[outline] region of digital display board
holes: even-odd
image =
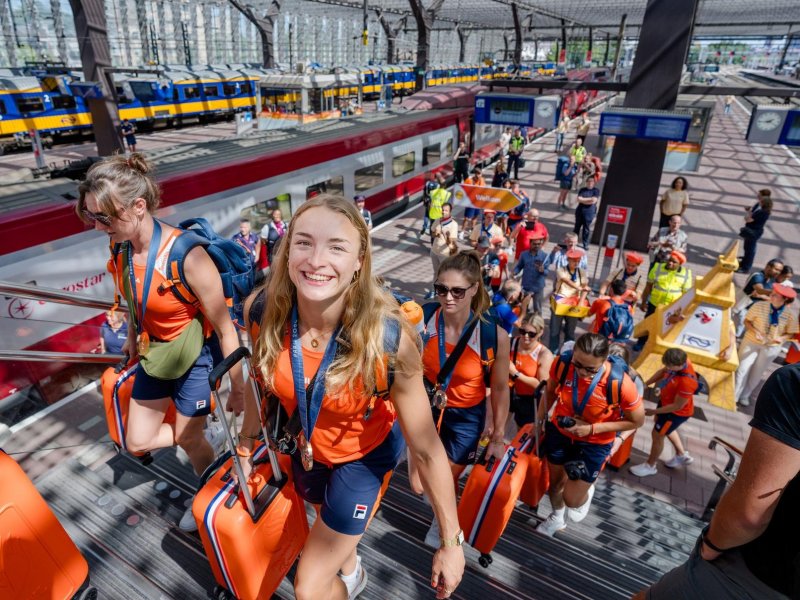
[[[516,127],[535,127],[549,130],[555,128],[560,110],[561,97],[555,96],[538,96],[519,94],[481,92],[475,98],[475,123],[500,126],[505,125]]]
[[[788,115],[781,135],[779,139],[779,143],[787,145],[800,146],[800,111],[790,111]]]
[[[636,137],[639,129],[639,119],[636,117],[613,114],[604,114],[601,116],[600,135],[608,135],[632,137]]]
[[[682,113],[671,113],[659,111],[637,111],[633,109],[609,109],[602,113],[599,128],[599,135],[684,142],[686,141],[691,124],[691,115]]]
[[[528,100],[524,100],[502,99],[497,98],[490,99],[489,108],[489,122],[495,124],[508,124],[526,126],[530,124],[533,105],[532,99]]]
[[[670,140],[685,140],[687,133],[690,120],[667,118],[648,118],[645,125],[645,130],[644,134],[646,138]]]

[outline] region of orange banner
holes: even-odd
[[[456,184],[453,189],[453,204],[457,206],[473,207],[483,209],[490,209],[500,212],[509,212],[515,207],[520,204],[520,200],[513,194],[508,189]]]

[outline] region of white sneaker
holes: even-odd
[[[575,509],[567,508],[566,514],[569,520],[575,523],[578,523],[585,519],[588,514],[594,494],[595,488],[594,484],[590,486],[588,493],[588,498],[581,506]]]
[[[214,422],[210,422],[204,432],[204,436],[213,449],[215,456],[220,454],[225,450],[226,436],[222,424],[216,421]]]
[[[368,580],[367,573],[364,567],[362,566],[361,557],[357,555],[357,559],[355,571],[351,575],[345,576],[340,571],[339,575],[340,579],[345,583],[348,595],[348,600],[355,600],[365,588]]]
[[[549,515],[547,519],[540,523],[535,530],[538,533],[551,537],[557,532],[566,528],[566,522],[563,514],[559,516],[554,512]]]
[[[178,525],[179,529],[188,532],[193,532],[198,530],[198,526],[196,521],[192,512],[192,506],[190,505],[181,518]]]
[[[664,462],[668,468],[675,468],[680,466],[692,464],[694,460],[687,452],[681,455],[676,455],[672,458]]]
[[[657,466],[648,464],[647,462],[636,465],[630,467],[629,471],[633,474],[639,477],[644,477],[654,475],[658,472]]]
[[[431,547],[438,549],[441,544],[441,540],[439,526],[437,519],[435,517],[425,537],[425,544]]]
[[[749,396],[745,397],[744,396],[738,400],[738,405],[746,407],[750,405],[750,400]]]

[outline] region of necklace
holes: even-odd
[[[327,335],[329,335],[333,332],[327,331],[329,332],[321,332],[316,335],[317,336],[311,337],[310,345],[313,349],[317,349],[320,345],[321,340]],[[308,334],[310,337],[311,333],[309,329]]]

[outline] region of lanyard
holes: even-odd
[[[571,281],[574,282],[578,279],[579,271],[577,268],[574,272],[570,272],[568,268],[567,269],[567,270],[570,275]]]
[[[779,325],[781,316],[783,312],[784,306],[776,309],[774,306],[770,305],[769,326],[775,326]]]
[[[153,273],[160,246],[161,234],[161,227],[159,221],[154,219],[154,227],[153,234],[150,241],[142,293],[142,299],[139,303],[136,285],[136,279],[134,270],[132,249],[129,243],[128,248],[128,260],[129,276],[136,327],[137,333],[142,334],[144,327],[144,318],[147,306],[147,301]]]
[[[437,332],[439,355],[440,372],[442,369],[447,359],[445,337],[445,328],[442,310],[440,309],[437,321]],[[441,383],[441,388],[444,392],[446,390],[453,375],[454,369],[451,369],[450,371]],[[459,339],[465,335],[472,322],[472,313],[471,311],[469,317],[459,337]]]
[[[336,340],[341,329],[340,324],[332,335],[327,345],[321,362],[311,385],[311,398],[310,405],[307,401],[307,390],[304,384],[304,374],[302,349],[299,332],[299,324],[297,306],[293,305],[291,316],[291,346],[290,355],[294,389],[302,427],[307,440],[310,440],[320,411],[325,389],[325,374],[333,361],[338,347]]]
[[[601,378],[605,370],[605,363],[594,376],[580,403],[578,403],[578,384],[577,371],[573,366],[572,389],[572,394],[573,414],[577,416],[581,416],[586,406]]]

